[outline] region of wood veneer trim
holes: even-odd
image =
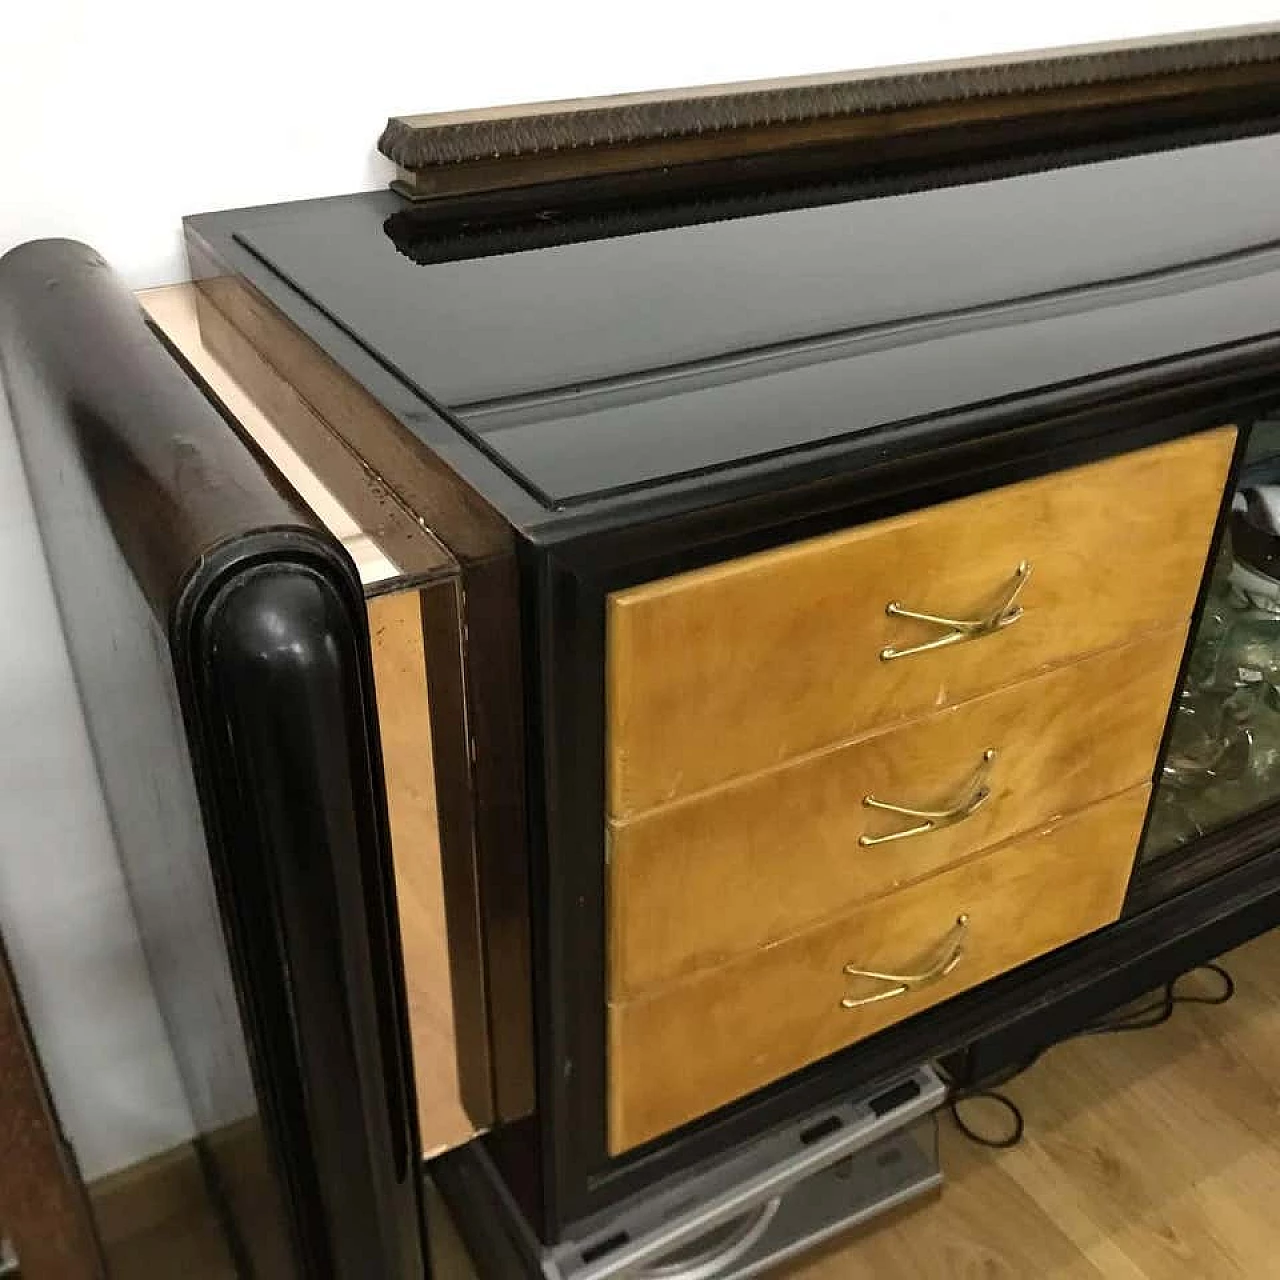
[[[533,1106],[533,1028],[523,766],[524,736],[521,684],[519,597],[513,531],[503,518],[258,290],[238,278],[216,249],[188,226],[188,248],[201,296],[201,316],[216,310],[300,394],[337,438],[380,477],[389,477],[398,496],[457,561],[461,575],[455,602],[463,640],[461,694],[468,724],[475,850],[480,886],[497,1115],[504,1119],[525,1115]]]
[[[422,598],[416,589],[370,599],[367,607],[397,899],[422,1152],[424,1158],[471,1139],[493,1118],[482,945],[472,849],[447,884],[442,859]],[[464,1061],[470,1070],[459,1069],[459,1033]]]
[[[312,408],[318,420],[382,483],[388,486],[451,555],[464,564],[512,553],[511,531],[496,514],[322,349],[251,286],[226,268],[207,245],[194,243],[189,230],[189,253],[209,255],[212,260],[193,263],[202,275],[196,282],[201,320],[212,319],[211,334],[216,344],[220,330],[218,315]],[[231,373],[240,376],[242,367],[229,346],[224,351]]]
[[[357,455],[345,447],[303,397],[238,330],[217,311],[194,285],[145,292],[139,299],[154,321],[232,410],[244,435],[285,474],[303,499],[352,554],[368,589],[402,577],[426,578],[457,569],[449,553]]]

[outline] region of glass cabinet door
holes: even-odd
[[[1156,780],[1152,811],[1141,855],[1147,861],[1164,858],[1196,839],[1253,811],[1280,801],[1280,417],[1279,413],[1252,425],[1230,512],[1215,548],[1207,592],[1193,629],[1191,650]]]

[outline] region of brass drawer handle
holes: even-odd
[[[843,972],[846,976],[889,984],[888,989],[866,997],[841,999],[841,1007],[846,1010],[852,1010],[895,998],[940,981],[951,974],[963,959],[965,942],[968,934],[969,918],[967,914],[961,914],[941,945],[939,959],[924,971],[912,974],[898,974],[865,970],[851,964],[845,966]]]
[[[1001,604],[985,617],[977,619],[956,619],[909,610],[896,601],[887,604],[886,611],[890,616],[912,619],[944,628],[947,633],[934,640],[902,648],[891,646],[881,649],[880,656],[881,661],[888,661],[938,649],[957,643],[976,639],[989,635],[1014,623],[1023,615],[1023,609],[1016,602],[1032,572],[1031,563],[1024,560],[1017,567],[1013,580]]]
[[[925,834],[963,821],[979,810],[991,796],[988,780],[991,766],[997,755],[996,749],[988,749],[983,754],[981,762],[972,780],[967,797],[953,807],[937,810],[929,810],[886,802],[869,795],[864,797],[863,803],[866,807],[920,820],[915,825],[880,836],[863,835],[858,839],[861,846],[870,847]]]

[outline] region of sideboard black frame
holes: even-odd
[[[1028,981],[1026,1001],[1050,1008],[1054,956],[926,1013],[616,1160],[605,1149],[603,912],[604,600],[610,590],[1157,443],[1228,422],[1246,424],[1280,403],[1280,324],[1276,331],[1245,342],[1226,344],[962,411],[942,413],[640,491],[616,493],[607,501],[547,511],[481,452],[463,442],[444,414],[432,420],[418,399],[415,428],[455,474],[458,491],[482,498],[515,533],[521,592],[521,657],[526,683],[526,777],[538,1104],[534,1114],[482,1138],[534,1229],[548,1242],[560,1240],[577,1222],[643,1192],[656,1179],[680,1174],[839,1092],[881,1082],[894,1063],[949,1053],[1019,1019],[1019,984]],[[234,240],[235,215],[207,215],[188,224],[198,273],[246,290],[302,333],[393,413],[404,401],[404,388],[368,351]],[[1072,963],[1088,970],[1094,953],[1100,992],[1119,992],[1109,929],[1084,942]],[[1235,893],[1225,882],[1205,887],[1161,917],[1168,929],[1185,909],[1187,930],[1220,895]],[[1203,943],[1241,941],[1226,925],[1194,933]],[[1138,877],[1129,904],[1139,913],[1148,882]],[[1265,905],[1241,920],[1280,922]],[[1262,882],[1252,887],[1260,902],[1270,902],[1270,888]],[[1067,1030],[1070,1012],[1045,1017]]]
[[[425,395],[414,394],[367,348],[236,239],[237,213],[199,216],[187,224],[196,277],[240,287],[307,337],[385,412],[411,427],[438,467],[444,492],[480,498],[513,532],[520,570],[521,656],[526,685],[525,727],[538,1102],[534,1114],[481,1138],[541,1239],[556,1242],[583,1219],[644,1193],[657,1179],[677,1176],[841,1093],[886,1082],[904,1064],[987,1044],[990,1056],[1058,1033],[1280,922],[1280,827],[1270,814],[1255,815],[1189,849],[1178,865],[1208,867],[1228,852],[1239,863],[1203,882],[1167,863],[1136,874],[1123,919],[1106,929],[945,1003],[633,1152],[611,1159],[605,1146],[604,809],[604,643],[606,595],[621,587],[1120,453],[1230,422],[1244,424],[1280,403],[1280,327],[1251,341],[1214,346],[1210,325],[1201,351],[957,412],[941,413],[703,474],[687,474],[642,491],[612,491],[588,502],[552,509],[519,483]],[[1006,154],[983,156],[983,177],[1205,143],[1215,137],[1280,132],[1280,95],[1265,84],[1238,96],[1211,76],[1181,99],[1177,120],[1136,110],[1114,134],[1105,100]],[[447,235],[450,219],[521,219],[548,203],[624,215],[610,226],[619,234],[642,229],[628,221],[634,188],[597,178],[580,188],[565,184],[435,203],[428,216],[431,237]],[[885,143],[871,167],[879,182],[927,186],[932,160]],[[708,171],[691,164],[670,178],[648,174],[644,194],[678,225],[682,201]],[[766,184],[753,212],[833,197],[834,167],[791,186]],[[741,169],[733,175],[734,198],[754,187]]]
[[[608,531],[595,530],[527,550],[522,561],[529,607],[526,668],[540,679],[530,723],[530,777],[542,780],[547,808],[534,816],[532,903],[539,1040],[544,1228],[549,1239],[658,1179],[679,1174],[845,1090],[880,1084],[903,1063],[942,1056],[983,1037],[1045,999],[1057,981],[1080,984],[1095,969],[1107,998],[1129,988],[1116,971],[1122,938],[1140,936],[1155,921],[1188,943],[1154,958],[1198,955],[1196,938],[1219,949],[1245,936],[1197,923],[1219,903],[1257,892],[1258,909],[1243,920],[1280,922],[1275,876],[1280,860],[1264,834],[1258,846],[1232,846],[1262,855],[1238,880],[1222,877],[1161,903],[1137,875],[1132,902],[1148,908],[1064,950],[906,1021],[728,1107],[619,1157],[609,1157],[606,1144],[605,831],[605,603],[609,591],[1132,450],[1229,422],[1243,423],[1280,400],[1280,342],[1225,372],[1219,352],[1166,370],[1138,391],[1081,405],[1077,388],[1041,397],[1000,419],[988,418],[964,444],[934,439],[900,460],[864,470],[842,464],[820,473],[806,461],[793,479],[774,471],[768,492],[733,493],[733,485],[716,487],[700,512],[665,515]],[[1068,1004],[1046,1024],[1060,1033],[1071,1027],[1076,1011]],[[1219,855],[1233,837],[1216,840]]]

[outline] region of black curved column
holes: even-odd
[[[224,412],[151,330],[134,300],[93,251],[70,241],[24,245],[0,261],[0,375],[11,407],[95,755],[149,966],[197,1127],[200,1152],[238,1270],[245,1276],[416,1278],[426,1272],[416,1121],[367,633],[361,589],[351,562],[278,477],[239,439]]]

